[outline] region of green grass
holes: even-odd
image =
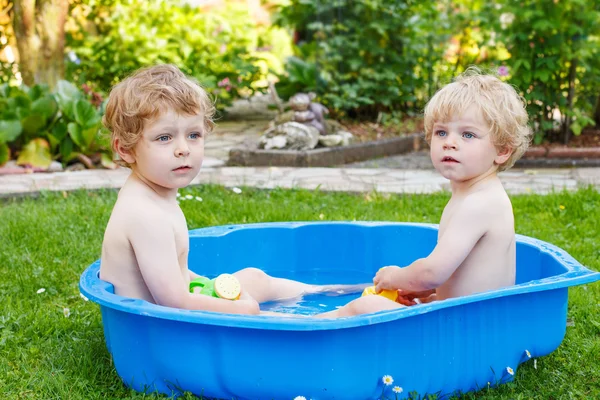
[[[162,397],[136,393],[124,387],[114,369],[104,344],[100,313],[97,305],[80,299],[78,288],[79,275],[90,263],[99,258],[103,231],[116,196],[114,191],[45,193],[36,198],[7,199],[0,202],[0,399],[137,399]],[[180,193],[203,197],[203,201],[187,200],[181,202],[190,229],[219,224],[299,220],[374,220],[438,222],[448,194],[424,195],[402,195],[323,193],[318,191],[290,190],[262,191],[244,188],[241,195],[216,185],[184,189]],[[569,326],[564,341],[554,353],[538,360],[536,370],[531,360],[520,367],[513,383],[467,395],[463,398],[502,399],[600,399],[600,283],[572,288],[569,293],[569,317],[575,326]],[[594,270],[600,270],[600,194],[592,189],[583,189],[574,193],[562,192],[544,196],[537,195],[513,196],[517,232],[553,243],[566,250],[580,262]],[[423,373],[437,373],[435,366]],[[45,293],[35,293],[40,288],[46,288]]]

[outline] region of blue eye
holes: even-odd
[[[189,138],[192,139],[198,139],[202,138],[202,134],[199,132],[193,132],[189,134]]]
[[[169,135],[163,135],[159,136],[156,140],[160,142],[165,142],[169,141],[170,137]]]
[[[447,134],[446,132],[442,130],[439,130],[435,132],[435,135],[442,137],[446,136]]]
[[[473,133],[469,132],[464,132],[463,135],[464,138],[469,139],[473,138],[476,136]]]

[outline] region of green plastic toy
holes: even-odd
[[[222,274],[213,279],[201,276],[196,278],[190,282],[189,289],[191,293],[198,293],[218,298],[228,299],[229,300],[235,300],[239,299],[241,292],[241,286],[238,279],[234,275],[228,274]],[[199,290],[195,288],[202,288]]]

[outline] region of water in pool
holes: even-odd
[[[341,293],[332,292],[328,293],[307,295],[300,298],[262,303],[260,307],[262,311],[277,312],[289,314],[304,315],[313,315],[334,310],[361,296],[361,292],[351,293]],[[338,271],[320,271],[316,274],[313,270],[310,274],[305,273],[301,274],[285,274],[272,273],[273,276],[284,276],[288,278],[312,284],[319,282],[326,282],[330,284],[351,284],[368,283],[372,282],[372,276],[368,276],[363,272],[350,272],[346,271],[342,274]]]
[[[313,315],[337,309],[338,308],[359,297],[362,293],[352,293],[354,294],[331,295],[318,294],[314,295],[308,295],[301,298],[282,301],[267,302],[260,305],[261,311],[277,312],[281,313],[301,315]]]

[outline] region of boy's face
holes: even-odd
[[[131,152],[120,155],[124,160],[131,165],[132,170],[143,180],[148,184],[168,189],[175,189],[187,186],[198,174],[203,160],[204,150],[204,118],[202,114],[196,115],[183,115],[169,109],[152,122],[145,126],[141,136]]]
[[[446,178],[453,181],[462,182],[476,178],[492,170],[496,170],[498,165],[506,161],[512,152],[508,150],[499,151],[493,143],[490,131],[490,127],[483,117],[480,111],[475,105],[471,105],[462,115],[455,115],[448,121],[434,123],[431,143],[431,157],[434,167]]]

